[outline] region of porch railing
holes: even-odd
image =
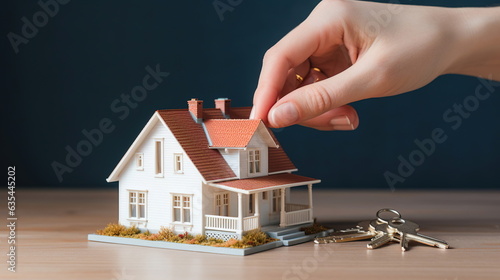
[[[312,214],[312,209],[305,209],[301,210],[295,211],[285,213],[285,220],[283,224],[287,226],[299,224],[313,221]]]
[[[227,231],[236,232],[243,232],[255,229],[259,227],[259,216],[252,216],[244,217],[242,223],[243,221],[243,229],[239,229],[238,217],[231,217],[212,215],[205,215],[206,220],[205,227],[206,229]]]
[[[238,229],[238,218],[236,217],[216,216],[217,215],[205,215],[206,219],[205,229],[209,229],[218,230],[233,231],[237,231]]]
[[[259,228],[259,216],[257,215],[253,215],[255,216],[250,216],[243,218],[243,230],[244,232]]]
[[[287,203],[285,205],[285,211],[287,212],[291,212],[301,210],[307,209],[310,207],[307,205],[301,204],[297,204]]]

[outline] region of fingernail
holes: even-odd
[[[351,124],[351,122],[349,118],[345,115],[341,116],[339,116],[335,117],[330,120],[330,124],[334,126],[350,126]]]
[[[255,111],[253,106],[250,113],[249,119],[254,119],[255,115]]]
[[[294,104],[290,102],[286,102],[271,110],[270,116],[270,120],[269,120],[272,125],[276,127],[282,127],[287,126],[293,124],[299,119],[299,115],[297,109]]]
[[[334,125],[330,128],[333,130],[340,130],[345,131],[354,130],[354,125],[352,124],[350,125]]]

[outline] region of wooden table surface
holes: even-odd
[[[337,228],[343,228],[355,225],[358,221],[372,219],[377,209],[389,207],[399,210],[403,216],[420,224],[422,233],[446,240],[453,248],[446,250],[420,245],[413,246],[404,254],[396,243],[374,250],[366,249],[366,241],[321,245],[316,245],[311,242],[289,247],[284,247],[244,257],[100,243],[87,241],[87,235],[111,222],[117,222],[117,190],[38,190],[17,188],[17,273],[7,272],[7,235],[6,226],[2,226],[0,238],[2,261],[0,279],[112,279],[127,280],[160,279],[344,279],[477,279],[500,279],[500,192],[488,191],[413,191],[409,192],[314,190],[314,212],[319,222]],[[299,199],[306,199],[300,191],[293,194]],[[5,211],[1,210],[3,220],[7,223]],[[5,209],[5,201],[0,205]]]

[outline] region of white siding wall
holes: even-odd
[[[228,149],[227,152],[223,149],[219,149],[219,151],[223,157],[237,177],[241,176],[240,175],[240,151],[242,150],[236,149]]]
[[[155,126],[150,132],[147,138],[137,149],[134,154],[139,152],[144,154],[144,171],[140,171],[136,170],[136,166],[135,157],[127,163],[119,178],[119,223],[130,226],[129,215],[128,189],[148,191],[147,198],[147,229],[153,232],[159,230],[161,226],[172,227],[172,193],[187,194],[192,195],[192,227],[175,226],[175,230],[179,232],[184,231],[189,231],[193,233],[201,233],[203,230],[202,193],[202,177],[186,154],[169,129],[164,126],[160,121]],[[155,177],[155,138],[163,138],[164,143],[163,147],[164,151],[163,165],[164,169],[163,173],[165,177],[161,178]],[[183,153],[183,174],[178,174],[174,173],[174,153]]]

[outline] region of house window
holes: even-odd
[[[260,173],[261,169],[260,164],[261,160],[260,159],[260,150],[249,150],[248,153],[248,157],[249,173],[251,174]]]
[[[157,177],[162,177],[163,175],[163,141],[161,140],[155,140],[155,173]]]
[[[146,207],[147,203],[146,192],[134,191],[129,191],[129,218],[134,219],[146,219]]]
[[[253,194],[249,194],[249,199],[248,203],[249,209],[249,214],[253,214],[255,210],[254,208],[255,202],[255,195]]]
[[[192,219],[192,195],[186,195],[177,194],[173,195],[173,221],[176,223],[191,223]]]
[[[135,159],[136,163],[136,169],[139,170],[144,170],[144,157],[143,153],[136,153]]]
[[[268,192],[267,191],[262,193],[262,198],[263,200],[267,200],[268,198]]]
[[[229,214],[229,193],[220,193],[215,195],[215,211],[216,215],[223,216],[228,216]]]
[[[174,154],[174,172],[177,173],[183,173],[183,155],[181,154]]]
[[[279,190],[273,190],[272,192],[273,196],[272,201],[272,208],[273,212],[277,212],[281,211],[281,198],[282,194],[281,189],[277,189]]]

